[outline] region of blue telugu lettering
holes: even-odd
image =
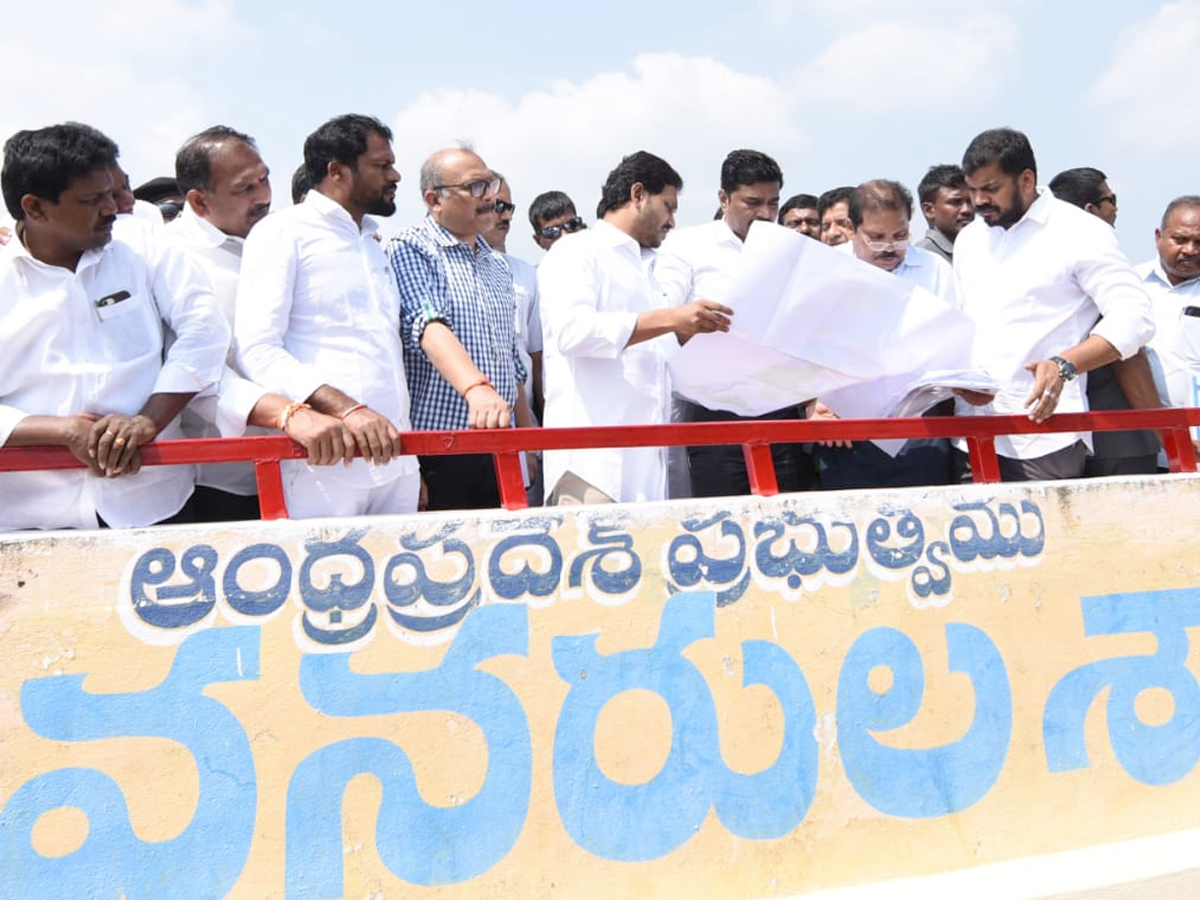
[[[248,858],[254,828],[257,794],[254,763],[245,729],[225,706],[201,693],[209,684],[258,679],[259,628],[233,627],[197,632],[180,646],[169,674],[159,686],[143,692],[97,695],[83,691],[84,675],[46,678],[24,682],[21,694],[22,712],[31,729],[46,738],[63,741],[88,741],[120,737],[162,737],[178,742],[190,751],[200,778],[196,810],[187,828],[175,838],[159,842],[142,841],[133,833],[123,790],[110,776],[96,769],[66,768],[43,774],[24,784],[0,811],[0,857],[5,863],[0,895],[7,899],[53,896],[139,900],[218,900],[231,890]],[[31,831],[41,815],[62,807],[77,807],[88,819],[88,836],[78,850],[61,857],[44,857],[32,847]]]

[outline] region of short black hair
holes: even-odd
[[[360,114],[346,114],[327,121],[307,137],[304,143],[304,164],[310,184],[314,188],[324,180],[330,163],[337,162],[354,168],[359,157],[367,152],[369,136],[374,133],[391,142],[393,132],[377,118]]]
[[[291,181],[291,197],[293,204],[299,204],[307,193],[311,190],[312,186],[309,180],[305,163],[301,163],[294,172]]]
[[[538,194],[531,203],[528,212],[528,217],[531,225],[536,232],[539,228],[541,220],[554,218],[569,213],[577,215],[575,204],[565,192],[553,190]]]
[[[12,135],[5,143],[3,165],[0,171],[0,183],[6,208],[15,221],[24,221],[25,213],[21,206],[21,198],[29,193],[56,204],[74,178],[85,176],[100,168],[107,168],[115,163],[119,155],[118,146],[94,127],[74,122],[68,122],[34,130],[22,130]]]
[[[780,168],[776,161],[766,154],[755,150],[741,149],[730,151],[722,164],[720,178],[720,188],[728,194],[740,187],[766,182],[775,182],[782,188],[783,176]]]
[[[930,167],[918,185],[917,195],[921,204],[935,202],[939,189],[958,190],[967,190],[964,172],[960,166],[953,164],[939,164]]]
[[[211,173],[212,154],[223,144],[230,141],[240,142],[256,150],[257,146],[253,138],[228,126],[216,125],[202,131],[188,139],[178,151],[175,160],[175,176],[179,192],[185,196],[192,189],[208,191],[212,190]]]
[[[1200,195],[1181,195],[1170,202],[1164,211],[1160,227],[1162,229],[1167,228],[1168,222],[1171,215],[1176,209],[1183,208],[1200,208]]]
[[[998,128],[985,131],[976,136],[967,147],[962,160],[962,168],[967,176],[981,168],[994,163],[998,163],[1002,171],[1011,176],[1017,176],[1027,169],[1031,171],[1036,178],[1037,173],[1036,162],[1030,142],[1025,134],[1012,128]]]
[[[817,203],[818,217],[823,218],[825,211],[838,204],[844,202],[849,202],[850,196],[854,188],[850,186],[842,186],[825,191],[818,198]]]
[[[777,224],[782,224],[785,214],[794,209],[806,209],[811,208],[816,209],[818,205],[818,199],[815,195],[801,193],[794,195],[786,200],[780,208],[777,220]]]
[[[849,194],[848,215],[855,229],[861,226],[864,212],[885,209],[905,212],[907,217],[911,220],[913,209],[913,199],[911,193],[899,182],[883,179],[877,179],[860,184]]]
[[[668,186],[682,191],[683,183],[681,177],[665,160],[646,151],[638,151],[623,158],[620,164],[610,172],[602,188],[602,195],[597,208],[597,218],[602,218],[606,213],[620,208],[630,201],[630,192],[634,184],[641,184],[650,195],[661,194]]]
[[[1100,185],[1108,179],[1104,172],[1092,167],[1077,167],[1060,172],[1050,181],[1048,186],[1055,197],[1083,209],[1089,203],[1098,204],[1102,193]]]

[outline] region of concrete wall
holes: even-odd
[[[388,898],[905,897],[1150,897],[1200,861],[1200,688],[1188,629],[1200,625],[1200,475],[1042,486],[986,486],[676,503],[577,511],[445,516],[0,537],[0,898]]]

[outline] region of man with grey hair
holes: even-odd
[[[505,257],[490,247],[481,233],[490,226],[501,181],[475,151],[466,147],[437,150],[422,164],[419,187],[428,212],[421,222],[405,229],[387,244],[387,253],[396,272],[401,296],[401,329],[415,428],[425,430],[508,427],[516,417],[518,424],[529,424],[528,411],[518,384],[527,377],[519,356],[514,324],[516,311],[512,274]],[[498,507],[500,498],[491,454],[445,455],[420,458],[430,510]]]

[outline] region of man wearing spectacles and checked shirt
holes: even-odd
[[[548,251],[553,244],[565,234],[577,232],[587,227],[582,218],[578,216],[574,203],[568,195],[561,191],[548,191],[535,197],[529,208],[529,218],[533,231],[533,239],[542,249]]]
[[[386,250],[396,272],[401,296],[401,331],[411,398],[413,427],[422,430],[452,430],[470,428],[501,428],[532,424],[520,385],[527,375],[519,357],[515,328],[516,305],[511,270],[504,256],[490,248],[482,232],[492,225],[496,198],[502,182],[479,156],[467,147],[435,151],[420,168],[420,188],[428,213],[420,223],[407,228],[389,242]],[[491,454],[443,455],[420,458],[430,509],[470,509],[498,507],[500,498]]]

